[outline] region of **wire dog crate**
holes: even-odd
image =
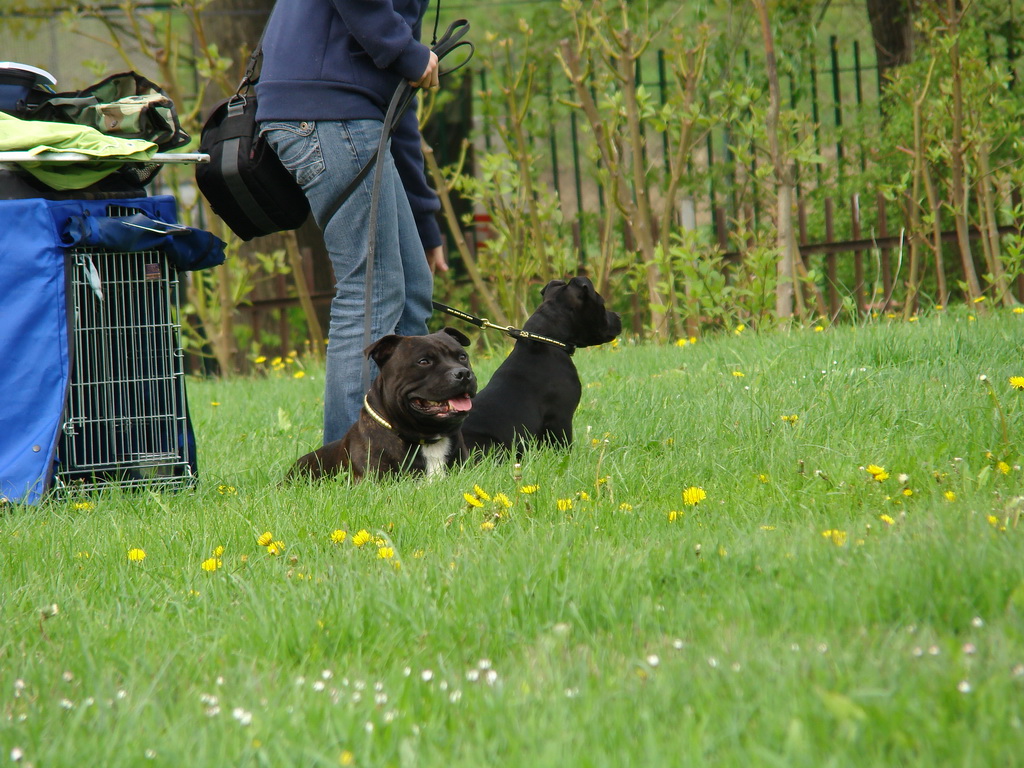
[[[173,489],[194,483],[194,446],[190,442],[179,319],[179,280],[166,255],[160,251],[115,252],[94,248],[75,248],[68,251],[69,310],[72,314],[72,365],[65,416],[58,450],[59,464],[54,478],[57,489],[91,489],[114,482],[122,486],[157,486]],[[109,205],[108,216],[130,216],[138,210]]]

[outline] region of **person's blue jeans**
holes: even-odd
[[[266,122],[260,130],[305,191],[332,262],[337,287],[331,307],[324,404],[324,444],[340,438],[358,418],[364,394],[363,371],[365,284],[373,169],[328,222],[322,218],[377,148],[382,123],[374,120],[335,121]],[[386,152],[378,208],[372,298],[371,342],[387,334],[420,335],[427,333],[426,322],[432,310],[432,276],[410,206],[390,152]],[[375,366],[370,365],[371,377],[377,372]]]

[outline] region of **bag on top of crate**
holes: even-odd
[[[45,99],[27,107],[23,116],[30,120],[71,123],[90,126],[105,134],[123,138],[142,139],[156,143],[162,152],[180,147],[191,141],[189,135],[181,128],[173,101],[159,86],[135,72],[127,72],[112,75],[95,84],[78,91],[44,95]]]

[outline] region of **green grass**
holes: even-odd
[[[756,336],[749,331],[682,347],[632,346],[579,351],[576,360],[585,384],[571,452],[532,451],[519,467],[492,459],[434,481],[282,486],[280,480],[294,458],[318,444],[322,372],[312,365],[300,380],[287,371],[260,379],[189,382],[202,479],[194,492],[163,494],[112,491],[0,513],[0,764],[17,748],[35,766],[241,765],[356,766],[880,766],[1024,765],[1024,539],[1021,459],[1024,399],[1008,377],[1024,375],[1024,316],[1001,312],[974,320],[962,312],[902,323]],[[513,503],[489,531],[498,502],[468,505],[474,486]],[[351,540],[361,528],[384,540],[396,556],[382,559],[374,542],[358,548]],[[255,541],[266,530],[285,543],[285,553],[274,557]],[[697,506],[685,506],[681,492],[694,485],[708,494]],[[222,545],[220,570],[200,567]],[[498,360],[476,358],[484,381]],[[879,483],[865,470],[874,463],[890,475]],[[130,548],[144,549],[144,562],[128,562]]]

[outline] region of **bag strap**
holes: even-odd
[[[236,91],[236,96],[243,96],[258,80],[257,72],[261,65],[263,49],[262,48],[264,39],[274,12],[277,6],[276,2],[273,6],[258,40],[250,56],[242,79]]]
[[[383,172],[383,163],[377,163],[374,175],[369,216],[368,248],[364,284],[364,313],[363,344],[364,350],[372,342],[372,304],[376,243],[376,227],[379,205],[380,189]],[[360,180],[375,162],[387,149],[388,141],[399,121],[415,98],[415,89],[407,80],[401,80],[391,100],[385,117],[377,150],[357,176],[356,181]],[[451,23],[442,38],[432,48],[439,61],[459,47],[468,46],[472,56],[473,44],[460,39],[469,31],[469,21],[461,19]],[[364,357],[361,374],[363,391],[369,390],[370,382],[369,359]],[[355,181],[343,192],[342,196],[332,207],[326,221],[330,219],[354,188]],[[441,73],[445,74],[459,68],[460,65]]]

